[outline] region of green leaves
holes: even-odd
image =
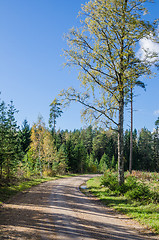
[[[84,118],[88,112],[88,118],[90,118],[90,111],[97,118],[95,112],[100,112],[100,117],[104,116],[108,119],[108,123],[112,122],[113,124],[117,125],[114,119],[115,114],[118,110],[119,99],[122,91],[124,93],[123,98],[128,100],[130,86],[139,86],[143,87],[145,84],[136,80],[143,75],[150,75],[152,62],[148,61],[142,62],[136,55],[136,47],[141,38],[145,37],[156,36],[156,25],[142,19],[143,15],[146,11],[144,4],[147,0],[135,0],[131,1],[119,0],[116,1],[112,0],[93,0],[82,6],[82,11],[80,15],[82,19],[81,24],[81,28],[73,28],[67,36],[67,41],[70,48],[64,52],[69,65],[69,66],[74,65],[80,68],[79,79],[81,82],[81,87],[84,87],[90,98],[90,103],[86,102],[89,98],[83,98],[82,94],[83,90],[77,94],[77,90],[70,91],[70,89],[60,94],[68,100],[73,101],[77,101],[86,106],[83,112]],[[99,105],[103,105],[104,110],[99,108]]]
[[[0,164],[1,168],[5,174],[9,179],[17,167],[21,157],[22,157],[23,153],[21,148],[21,144],[19,136],[19,127],[17,126],[17,122],[15,118],[15,113],[17,113],[17,110],[16,110],[12,101],[11,101],[7,108],[4,102],[5,101],[1,101],[0,106]]]
[[[124,173],[123,146],[123,135],[124,107],[128,102],[131,90],[136,86],[146,87],[143,82],[138,79],[143,76],[149,76],[152,74],[151,67],[155,65],[158,66],[156,55],[152,53],[147,52],[144,59],[137,56],[136,51],[140,40],[146,38],[156,42],[158,35],[157,28],[157,24],[144,20],[143,17],[147,10],[144,6],[145,0],[92,0],[82,6],[82,12],[80,15],[82,19],[81,24],[81,28],[73,28],[67,36],[67,41],[69,48],[64,53],[67,60],[67,65],[72,66],[76,66],[79,70],[79,79],[81,83],[81,91],[77,91],[73,88],[61,92],[62,102],[66,105],[73,101],[81,103],[84,107],[82,114],[82,118],[88,122],[98,124],[104,123],[105,127],[118,128],[119,137],[118,148],[118,157],[119,175],[120,183],[124,182],[123,171]],[[118,114],[119,118],[117,120],[116,114]]]

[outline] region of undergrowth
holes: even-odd
[[[113,191],[115,195],[123,195],[129,200],[134,200],[146,203],[159,203],[159,194],[158,192],[153,190],[143,181],[136,179],[138,178],[132,175],[128,175],[126,176],[124,184],[120,185],[119,185],[118,181],[117,174],[116,172],[112,172],[108,170],[104,173],[104,175],[101,179],[101,185],[102,185],[108,188],[112,191]]]
[[[152,184],[147,184],[147,180],[146,177],[143,179],[137,177],[134,173],[131,175],[126,172],[125,183],[120,187],[117,180],[117,173],[108,171],[101,177],[97,177],[90,179],[87,183],[88,190],[92,192],[96,196],[106,205],[126,214],[135,219],[141,223],[145,225],[155,233],[159,234],[159,193],[153,188],[149,186]],[[156,184],[156,189],[158,189],[158,178],[152,179]]]

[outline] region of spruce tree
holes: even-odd
[[[19,132],[19,127],[15,118],[15,114],[18,112],[15,108],[12,100],[9,105],[8,103],[7,115],[6,126],[5,145],[5,161],[4,163],[7,174],[8,179],[16,169],[17,166],[23,155],[22,156],[22,151],[19,137],[18,130]]]
[[[5,151],[6,153],[6,140],[7,128],[7,124],[6,107],[4,102],[3,100],[0,104],[0,167],[1,171],[0,172],[0,176],[2,176],[2,165],[5,160],[6,156]]]
[[[31,142],[30,136],[31,138],[31,130],[27,120],[25,119],[23,123],[20,131],[19,132],[19,136],[21,140],[22,149],[24,153],[25,155],[28,150]]]

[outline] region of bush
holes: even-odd
[[[107,187],[112,191],[113,191],[117,190],[119,185],[118,183],[117,174],[109,171],[106,171],[104,175],[101,180],[101,185],[105,185],[103,186]]]
[[[44,169],[43,172],[43,176],[46,177],[52,177],[56,175],[52,169]]]
[[[138,183],[136,177],[132,176],[128,176],[125,180],[125,183],[127,191],[130,190],[131,190],[137,187],[138,185]]]
[[[136,185],[136,187],[129,190],[125,193],[126,198],[130,199],[131,200],[147,201],[150,199],[151,195],[151,193],[148,186],[142,183],[137,182]]]
[[[124,194],[124,195],[127,199],[132,200],[148,202],[159,202],[159,195],[157,192],[153,192],[149,190],[151,189],[145,184],[141,182],[137,181],[137,178],[133,176],[129,176],[125,179],[125,183],[124,184],[120,186],[118,182],[117,173],[112,172],[108,170],[107,170],[101,180],[101,185],[105,185],[104,186],[109,188],[114,194],[119,195]]]
[[[157,203],[159,203],[159,193],[154,191],[152,193],[151,191],[151,196],[152,202]]]

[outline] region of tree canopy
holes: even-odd
[[[78,91],[73,88],[61,91],[60,95],[62,100],[66,105],[73,101],[81,103],[84,107],[82,115],[86,120],[97,123],[102,123],[107,127],[113,126],[118,132],[118,149],[119,183],[122,184],[124,180],[123,143],[123,133],[124,111],[124,107],[129,96],[131,87],[137,85],[143,86],[142,81],[138,81],[139,77],[151,74],[151,66],[157,62],[156,53],[152,53],[145,50],[145,59],[140,59],[136,53],[137,45],[142,38],[147,38],[157,42],[157,20],[154,24],[144,20],[143,17],[147,10],[144,6],[145,0],[95,0],[89,2],[82,6],[82,10],[80,14],[81,18],[81,28],[72,28],[67,36],[66,34],[69,49],[64,51],[67,60],[66,65],[79,67],[79,79],[81,82],[81,91]]]

